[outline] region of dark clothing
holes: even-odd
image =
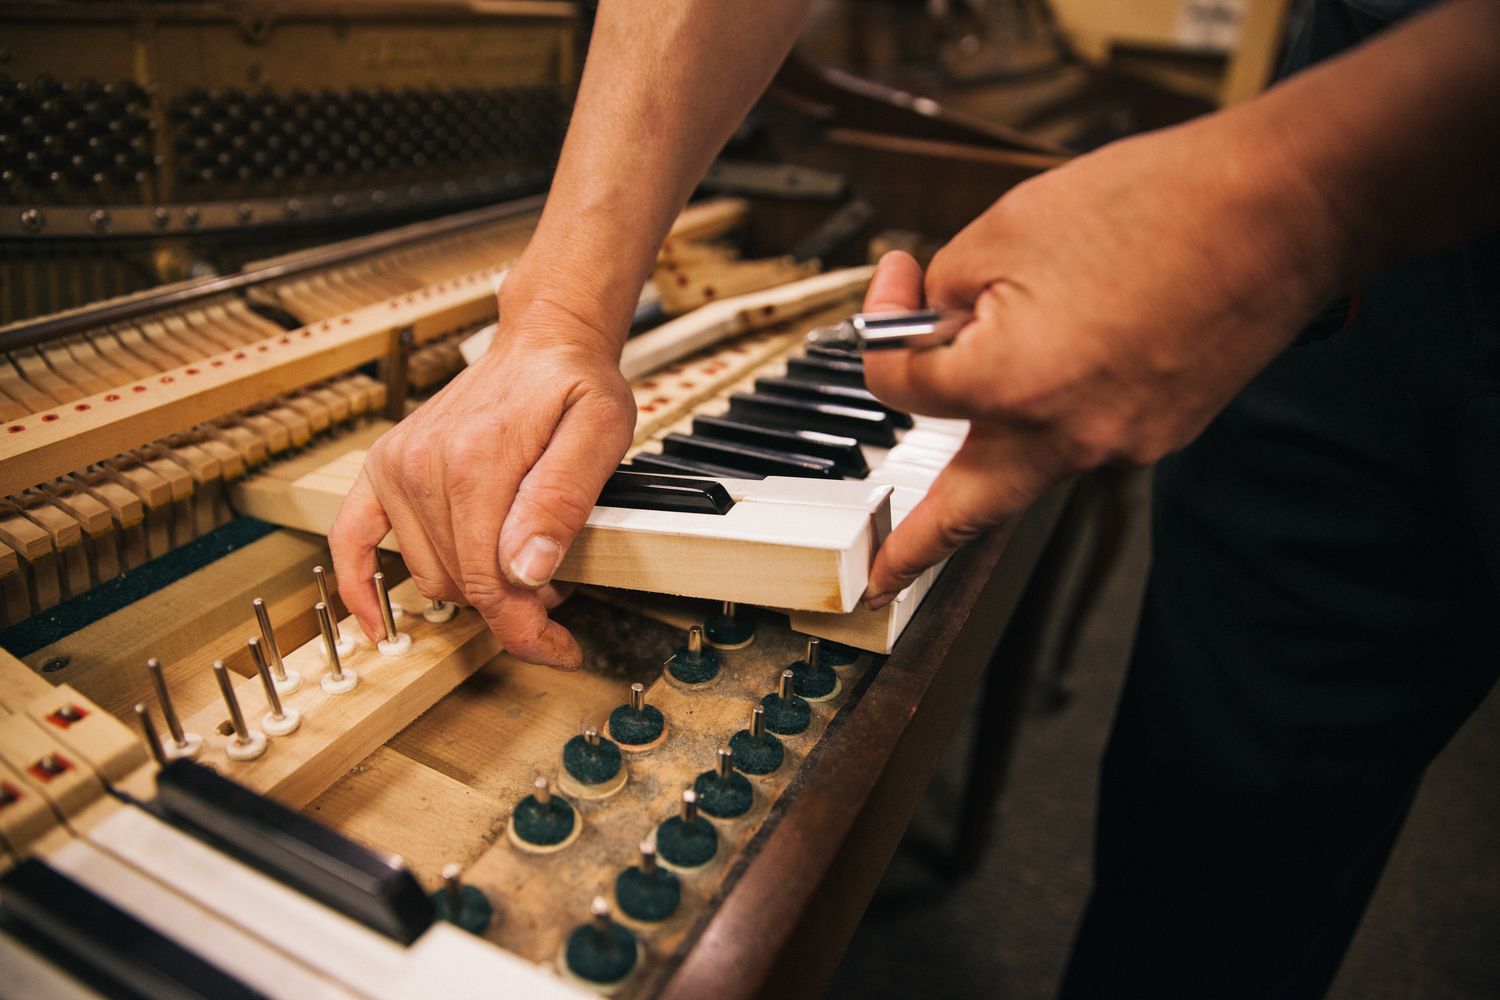
[[[1356,322],[1330,337],[1290,348],[1251,383],[1190,447],[1157,466],[1153,516],[1153,562],[1134,655],[1102,773],[1095,886],[1064,989],[1065,997],[1320,997],[1326,992],[1363,913],[1428,764],[1496,682],[1500,656],[1500,235],[1386,272],[1362,286]],[[1379,19],[1340,3],[1316,3],[1291,55],[1299,65],[1353,44],[1382,27]],[[1364,11],[1393,5],[1363,0]]]

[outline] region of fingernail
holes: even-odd
[[[882,608],[891,602],[896,597],[896,592],[886,592],[865,598],[865,603],[867,610],[876,611]]]
[[[511,563],[511,572],[518,581],[529,587],[536,588],[548,583],[561,561],[562,555],[561,546],[554,540],[545,536],[537,535],[528,539]]]

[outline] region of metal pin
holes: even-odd
[[[717,751],[716,767],[717,777],[724,782],[730,780],[734,773],[733,764],[733,751],[725,746]]]
[[[785,669],[780,674],[777,684],[777,696],[782,702],[790,701],[793,696],[795,673],[789,669]]]
[[[247,641],[251,657],[255,665],[264,689],[269,710],[262,720],[262,728],[272,735],[288,735],[300,726],[300,714],[296,709],[285,710],[264,654],[257,639],[251,636]]]
[[[423,610],[422,615],[425,620],[431,623],[444,623],[454,618],[457,613],[457,606],[452,603],[433,598],[428,608]]]
[[[134,706],[134,711],[140,723],[147,744],[153,758],[159,767],[166,767],[167,760],[159,737],[145,705],[139,703]]]
[[[326,604],[318,602],[314,609],[318,619],[326,655],[331,669],[319,679],[321,687],[329,694],[344,694],[354,689],[358,682],[358,675],[352,670],[344,670],[338,653],[335,626]]]
[[[284,665],[264,601],[257,597],[252,602],[273,677],[279,683],[285,682],[287,678]]]
[[[550,806],[552,801],[552,794],[549,780],[544,777],[537,777],[534,782],[534,789],[533,796],[540,806]]]
[[[690,654],[701,654],[703,643],[703,629],[700,625],[695,625],[690,628],[687,645],[687,649]]]
[[[641,711],[645,706],[645,702],[644,693],[645,689],[642,683],[637,682],[631,684],[630,693],[630,707],[637,712]]]
[[[585,742],[591,746],[599,746],[601,742],[599,733],[596,728],[591,727],[586,729],[583,734]]]
[[[642,841],[639,846],[641,862],[640,867],[647,874],[653,874],[657,868],[657,857],[655,847],[650,841]]]
[[[810,668],[814,668],[817,666],[820,649],[820,640],[817,638],[809,638],[804,659]]]
[[[695,824],[698,815],[697,796],[693,789],[689,788],[683,791],[680,817],[682,822],[690,825]]]
[[[591,905],[592,920],[595,928],[602,933],[610,935],[613,925],[609,904],[603,896],[596,896]]]
[[[147,660],[147,668],[156,691],[162,712],[173,741],[178,747],[186,746],[185,735],[171,699],[164,677],[160,661],[156,657]]]
[[[461,878],[462,868],[459,864],[448,864],[442,870],[441,874],[451,918],[456,918],[463,911],[463,899]]]
[[[320,601],[332,610],[335,606],[325,571],[322,566],[314,566],[313,571],[318,591]],[[354,639],[343,632],[342,627],[336,624],[334,630],[340,655],[348,655],[353,652],[356,643]]]
[[[249,729],[245,722],[241,709],[224,665],[222,661],[214,661],[212,668],[230,715],[236,736],[243,742],[249,739]]]
[[[184,732],[172,701],[165,679],[161,663],[156,657],[147,660],[147,667],[172,741],[162,748],[169,759],[190,758],[196,756],[202,745],[202,738],[195,733]]]
[[[750,735],[752,739],[759,740],[763,739],[765,734],[765,712],[764,707],[760,705],[756,705],[753,709],[749,730]]]
[[[736,606],[735,602],[725,600],[722,605],[722,616],[726,619],[732,622],[734,620],[736,612]]]
[[[385,641],[393,643],[397,641],[397,629],[383,572],[376,572],[373,577],[379,599],[380,608],[386,632]]]
[[[325,655],[329,662],[331,674],[338,680],[342,680],[343,676],[342,666],[337,647],[337,639],[328,605],[321,601],[316,604],[314,609],[317,616],[324,645]]]
[[[320,601],[326,605],[332,607],[333,603],[324,567],[320,565],[314,567],[312,572],[314,574]]]
[[[242,761],[258,757],[265,752],[267,740],[261,732],[248,728],[223,661],[214,661],[212,667],[217,682],[229,713],[234,733],[225,744],[225,753],[228,759]]]

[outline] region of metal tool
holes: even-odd
[[[811,346],[859,352],[892,349],[929,348],[949,344],[974,317],[969,313],[961,311],[918,310],[905,312],[858,313],[836,325],[815,328],[806,335],[806,343]]]

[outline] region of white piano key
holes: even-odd
[[[25,945],[0,931],[0,969],[5,970],[0,982],[0,997],[16,1000],[105,1000],[104,995],[67,975],[64,971]]]

